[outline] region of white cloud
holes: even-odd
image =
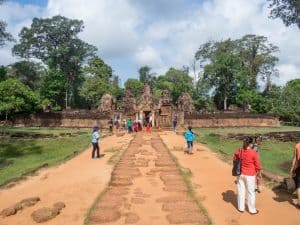
[[[146,64],[152,67],[154,72],[164,73],[170,66],[180,68],[184,65],[190,65],[194,55],[199,46],[209,40],[219,40],[229,38],[235,39],[247,34],[263,35],[280,48],[278,68],[281,74],[280,79],[275,80],[277,84],[282,84],[291,79],[299,77],[300,73],[300,60],[298,53],[300,49],[299,34],[300,30],[295,26],[285,27],[280,19],[272,20],[268,18],[269,12],[266,0],[208,0],[204,1],[192,0],[159,0],[155,1],[141,0],[116,0],[112,1],[102,0],[49,0],[46,8],[42,9],[37,6],[27,5],[23,6],[17,3],[6,3],[0,9],[1,18],[8,22],[8,30],[16,35],[20,31],[21,27],[30,25],[31,19],[35,16],[49,17],[59,14],[70,18],[83,19],[86,29],[79,35],[82,39],[98,47],[100,56],[105,60],[109,61],[124,82],[128,77],[137,73],[138,68]],[[7,53],[8,47],[1,49],[0,64],[13,59]]]

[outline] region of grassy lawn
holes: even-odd
[[[59,163],[74,155],[75,151],[78,153],[86,149],[90,142],[90,129],[62,129],[54,128],[56,129],[33,128],[10,128],[6,127],[4,128],[0,128],[0,131],[10,132],[38,133],[58,135],[51,138],[38,138],[34,139],[26,138],[27,139],[16,138],[0,137],[0,185],[8,181],[13,178],[21,176],[45,164],[51,166]],[[72,133],[70,137],[63,136],[59,137],[59,134],[63,134],[64,133]]]
[[[219,153],[227,160],[231,161],[233,155],[236,149],[242,147],[242,141],[227,138],[227,134],[249,134],[249,136],[253,136],[255,134],[260,134],[262,135],[266,133],[273,132],[296,131],[300,131],[300,127],[291,127],[284,126],[276,128],[208,128],[196,129],[194,130],[197,135],[195,140],[206,144],[213,150]],[[262,144],[260,148],[260,158],[262,165],[264,169],[278,175],[284,176],[288,175],[291,164],[291,160],[293,156],[293,149],[296,143],[288,142],[282,142],[270,139],[268,140],[265,139]]]

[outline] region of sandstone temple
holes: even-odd
[[[151,123],[153,128],[170,128],[175,117],[177,118],[177,125],[183,127],[190,125],[194,127],[244,127],[248,126],[257,127],[267,126],[271,127],[280,125],[278,118],[269,115],[253,114],[245,111],[226,113],[222,112],[212,113],[197,112],[194,107],[192,97],[187,93],[181,93],[175,105],[173,104],[168,90],[163,90],[159,99],[155,99],[149,85],[145,84],[139,99],[135,99],[130,90],[126,89],[122,100],[123,103],[121,108],[116,108],[116,101],[113,95],[108,94],[104,94],[101,99],[99,107],[95,110],[67,110],[60,112],[47,112],[17,117],[12,121],[14,125],[25,126],[67,127],[91,127],[96,124],[100,125],[107,128],[109,120],[118,121],[127,121],[130,119],[133,121],[139,121],[143,124]]]

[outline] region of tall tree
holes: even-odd
[[[140,68],[138,72],[139,72],[139,81],[142,83],[146,83],[150,84],[151,82],[152,76],[151,72],[150,74],[151,68],[148,66],[144,66]]]
[[[171,97],[174,104],[176,103],[178,98],[181,94],[183,92],[187,92],[191,94],[192,94],[193,90],[193,81],[192,77],[189,76],[188,71],[183,68],[184,69],[179,69],[171,68],[166,72],[165,76],[165,80],[168,82],[164,82],[165,85],[169,85]]]
[[[14,40],[11,34],[6,31],[6,28],[7,24],[3,21],[0,20],[0,47],[2,47],[5,43],[7,41],[14,41]],[[0,7],[3,2],[3,0],[0,0]]]
[[[269,6],[271,9],[270,17],[274,19],[276,18],[280,18],[286,26],[291,26],[289,25],[296,24],[300,29],[300,1],[298,0],[267,0],[270,2]]]
[[[33,57],[41,60],[48,65],[51,70],[61,71],[64,76],[66,102],[71,93],[75,96],[82,81],[81,76],[81,67],[87,58],[93,56],[97,48],[79,39],[78,35],[84,28],[82,20],[71,19],[61,16],[55,16],[51,18],[34,18],[30,28],[24,27],[19,34],[20,39],[20,43],[15,45],[12,50],[14,54],[25,58],[29,58]]]
[[[239,39],[236,40],[238,53],[242,61],[242,65],[246,76],[246,88],[257,88],[257,79],[260,78],[266,82],[267,89],[271,86],[272,77],[278,75],[274,65],[278,62],[278,58],[273,54],[279,51],[278,47],[268,42],[267,37],[254,35],[246,35]]]

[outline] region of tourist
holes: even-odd
[[[122,129],[123,131],[127,130],[126,127],[127,124],[126,119],[123,119],[122,125]]]
[[[128,131],[128,133],[132,133],[132,126],[133,124],[131,119],[129,119],[127,123]]]
[[[133,130],[136,132],[138,132],[138,122],[136,120],[133,124]]]
[[[249,213],[252,215],[259,213],[255,206],[255,193],[256,175],[259,174],[261,169],[262,169],[257,153],[251,148],[251,144],[253,139],[248,137],[244,139],[242,149],[237,149],[234,155],[234,160],[240,157],[241,161],[241,175],[237,179],[237,190],[238,196],[237,194],[238,210],[243,213],[245,209],[245,195],[247,191],[247,202]]]
[[[113,119],[111,118],[108,122],[109,130],[111,134],[113,131]]]
[[[259,158],[259,147],[262,143],[262,136],[255,136],[254,138],[254,142],[252,146],[252,149],[256,151],[258,155]],[[261,169],[258,175],[257,173],[256,182],[256,187],[255,191],[259,193],[261,193],[261,182],[262,180]]]
[[[151,132],[151,126],[149,122],[146,126],[146,132],[149,133]]]
[[[92,154],[92,159],[99,158],[100,158],[100,151],[98,142],[100,138],[100,136],[98,132],[99,130],[99,126],[95,126],[94,128],[93,126],[92,139],[92,143],[93,147]],[[96,152],[96,156],[95,158],[95,154]]]
[[[175,115],[173,121],[173,131],[176,132],[177,122],[177,115]]]
[[[296,144],[294,151],[294,155],[290,172],[290,177],[294,177],[295,175],[296,189],[298,199],[297,206],[299,209],[300,207],[300,142]]]
[[[189,126],[187,131],[185,133],[185,138],[187,142],[187,151],[185,151],[185,153],[192,154],[193,154],[192,149],[193,151],[193,142],[195,138],[195,136],[192,130],[192,128],[193,127]]]

